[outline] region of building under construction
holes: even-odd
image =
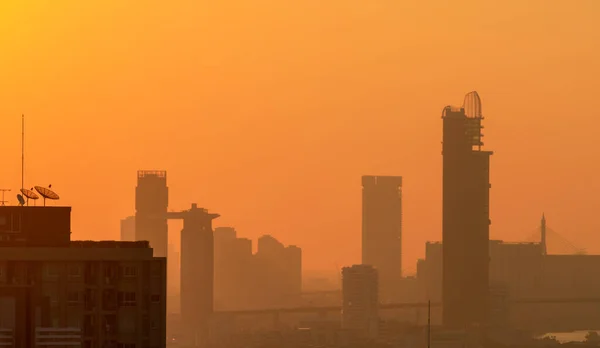
[[[486,323],[489,283],[489,191],[490,187],[489,176],[490,157],[492,152],[482,150],[482,122],[483,118],[480,98],[476,91],[465,95],[463,106],[459,108],[448,106],[444,108],[442,116],[443,122],[443,251],[443,320],[445,327],[462,329],[474,325]]]

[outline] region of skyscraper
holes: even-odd
[[[138,171],[137,178],[135,228],[136,240],[140,241],[145,240],[149,242],[154,251],[154,255],[158,257],[167,257],[168,249],[168,229],[167,218],[168,196],[167,178],[166,171]]]
[[[180,270],[181,313],[184,326],[185,340],[199,347],[207,347],[210,331],[210,322],[214,309],[214,238],[212,226],[212,220],[218,218],[219,214],[210,214],[206,209],[200,208],[193,203],[190,210],[179,212],[169,212],[168,217],[174,219],[183,219],[183,228],[181,232]]]
[[[377,269],[379,276],[380,299],[384,302],[397,301],[402,274],[402,176],[362,176],[363,191],[362,196],[362,263],[373,266]]]
[[[482,151],[481,123],[483,119],[480,99],[476,91],[466,95],[463,106],[459,108],[448,106],[443,110],[443,284],[443,320],[445,326],[461,329],[471,325],[484,324],[487,318],[489,283],[489,191],[490,187],[489,176],[490,151]]]

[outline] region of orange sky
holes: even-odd
[[[118,239],[119,219],[134,212],[134,191],[137,169],[168,169],[171,209],[187,209],[193,201],[223,215],[215,225],[234,225],[240,235],[253,238],[266,233],[303,248],[306,269],[327,269],[360,261],[360,176],[364,174],[404,175],[404,214],[405,270],[415,270],[415,258],[423,254],[425,240],[441,239],[441,111],[446,104],[460,104],[465,93],[477,89],[484,103],[486,148],[496,151],[492,159],[491,225],[493,237],[515,240],[528,238],[544,210],[550,226],[579,246],[600,253],[599,221],[596,217],[600,202],[598,126],[600,83],[600,1],[456,1],[451,8],[448,1],[344,0],[220,0],[136,1],[25,0],[0,2],[0,103],[2,160],[0,186],[14,189],[8,196],[12,201],[20,184],[20,113],[27,116],[26,186],[53,184],[65,204],[73,206],[73,231],[76,238]]]

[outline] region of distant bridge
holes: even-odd
[[[323,306],[319,307],[313,306],[300,306],[302,307],[279,308],[244,310],[222,311],[215,312],[216,315],[228,315],[232,316],[245,315],[272,314],[307,313],[318,313],[339,312],[343,309],[341,306]],[[512,305],[543,304],[557,304],[590,303],[595,303],[600,304],[600,297],[594,297],[590,298],[542,298],[520,299],[508,302]],[[400,303],[382,304],[378,307],[383,310],[394,309],[427,308],[430,303],[424,302],[415,302],[413,303]],[[439,307],[443,304],[437,302],[435,303],[431,302],[431,307]]]

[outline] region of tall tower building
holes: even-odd
[[[362,263],[375,267],[379,275],[380,298],[382,302],[398,301],[399,288],[402,276],[402,176],[362,176]]]
[[[378,292],[378,271],[370,265],[352,265],[354,266],[342,268],[342,325],[344,329],[352,331],[364,337],[372,338],[376,338],[378,331],[379,322],[378,309],[379,305]]]
[[[161,257],[167,257],[168,249],[168,228],[167,219],[168,197],[167,176],[166,171],[138,171],[137,175],[135,229],[136,240],[140,241],[144,240],[149,241],[154,251],[154,256]]]
[[[485,324],[488,310],[489,274],[489,190],[491,186],[489,180],[489,169],[491,152],[482,150],[482,121],[481,102],[477,92],[471,92],[465,96],[463,107],[459,108],[448,106],[443,110],[443,280],[443,317],[444,325],[450,328],[462,329],[470,325]]]
[[[181,303],[181,312],[184,328],[185,340],[193,346],[200,347],[205,347],[209,344],[210,334],[210,323],[214,309],[214,238],[212,226],[212,221],[220,215],[208,213],[206,209],[198,208],[196,204],[192,204],[191,209],[183,212],[169,212],[168,217],[172,219],[183,219],[183,228],[181,232],[180,281]]]

